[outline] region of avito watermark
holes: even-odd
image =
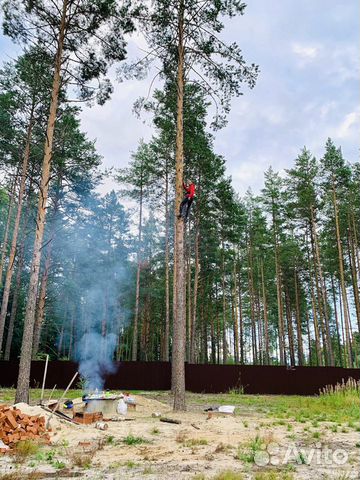
[[[332,449],[325,445],[318,443],[312,447],[301,447],[293,443],[285,447],[273,442],[267,445],[265,449],[255,452],[254,457],[255,464],[259,466],[274,465],[285,465],[289,463],[294,463],[310,465],[344,465],[348,460],[348,453],[343,449]]]

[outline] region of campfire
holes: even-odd
[[[119,398],[123,398],[123,395],[115,395],[108,392],[95,390],[94,392],[84,394],[82,399],[85,404],[84,411],[88,413],[101,412],[103,415],[116,414],[116,409]]]

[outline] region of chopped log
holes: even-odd
[[[174,424],[180,424],[183,423],[179,420],[169,418],[165,417],[161,417],[160,420],[162,422]]]

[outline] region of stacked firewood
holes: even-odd
[[[41,416],[31,416],[23,413],[17,408],[4,405],[0,405],[0,440],[6,445],[13,447],[17,442],[27,440],[44,440],[47,442],[51,441],[49,435],[46,431],[45,424],[45,417]]]

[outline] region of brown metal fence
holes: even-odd
[[[351,378],[360,381],[360,369],[348,369],[337,367],[299,367],[235,365],[186,364],[186,389],[191,392],[204,393],[218,393],[233,390],[240,390],[248,394],[268,394],[309,395],[318,394],[320,389],[328,385],[333,385]],[[171,364],[166,362],[115,362],[116,372],[106,377],[105,389],[144,390],[169,390],[171,383]],[[46,388],[52,388],[56,383],[58,388],[65,388],[78,367],[76,363],[65,361],[51,361],[48,368]],[[18,362],[8,361],[0,361],[0,387],[11,387],[16,386],[18,367]],[[44,367],[44,361],[33,361],[31,367],[31,387],[41,386]]]

